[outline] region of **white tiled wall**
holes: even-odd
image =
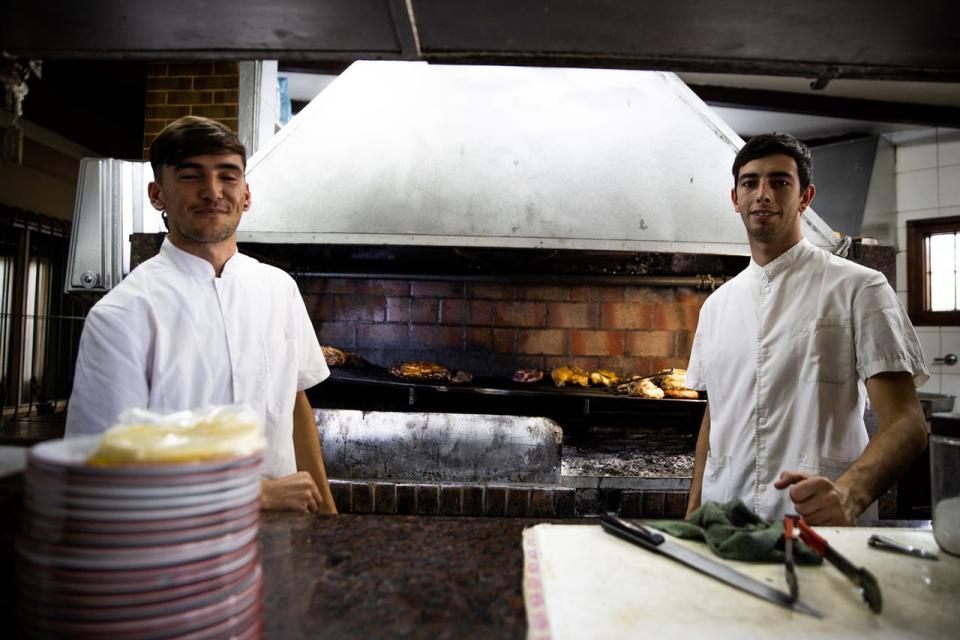
[[[899,298],[906,304],[906,224],[908,220],[954,216],[960,215],[960,130],[939,128],[889,134],[888,138],[896,147],[895,171],[897,218],[897,282]],[[960,396],[960,364],[949,366],[934,363],[932,359],[952,353],[960,357],[960,327],[918,327],[917,332],[932,376],[921,390]]]

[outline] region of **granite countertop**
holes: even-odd
[[[264,512],[259,536],[265,579],[263,638],[494,638],[523,638],[527,632],[522,589],[523,564],[521,530],[544,520],[525,518],[493,518],[341,515],[336,517]]]

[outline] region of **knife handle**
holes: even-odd
[[[652,531],[643,526],[630,523],[612,514],[607,513],[601,517],[601,524],[604,529],[609,532],[632,541],[638,542],[645,546],[655,548],[664,542],[664,537],[660,534]]]

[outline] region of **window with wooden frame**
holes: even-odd
[[[960,216],[907,221],[907,265],[908,311],[913,324],[931,326],[960,326]]]

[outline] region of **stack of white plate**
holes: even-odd
[[[257,638],[262,622],[262,580],[256,540],[259,519],[260,455],[194,463],[105,467],[88,466],[84,463],[98,445],[99,435],[43,443],[31,449],[25,480],[25,514],[17,544],[20,615],[25,636],[91,638]]]

